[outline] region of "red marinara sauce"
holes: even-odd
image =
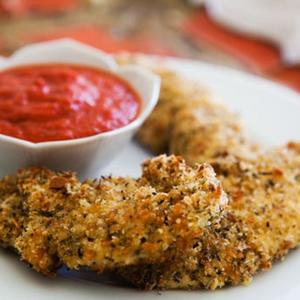
[[[0,72],[0,133],[6,135],[37,143],[42,142],[74,139],[91,136],[96,134],[113,130],[125,126],[137,118],[141,108],[141,101],[137,93],[127,82],[115,75],[105,71],[84,66],[57,64],[31,65],[8,69]]]

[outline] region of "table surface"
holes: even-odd
[[[151,36],[161,41],[164,47],[182,57],[197,59],[242,69],[245,68],[239,61],[207,44],[203,43],[195,45],[192,41],[186,38],[180,29],[182,22],[196,9],[189,5],[183,0],[154,0],[150,1],[134,0],[86,0],[81,2],[81,5],[76,9],[67,13],[49,16],[43,15],[30,15],[19,17],[4,17],[0,18],[0,37],[4,45],[1,53],[7,55],[24,44],[24,36],[37,35],[42,34],[48,31],[61,30],[66,27],[90,24],[99,26],[111,35],[118,38],[127,39],[136,38],[141,39],[145,36]]]

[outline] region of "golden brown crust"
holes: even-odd
[[[248,284],[259,270],[269,269],[276,260],[280,259],[291,249],[297,246],[300,241],[300,158],[299,153],[285,149],[281,149],[261,156],[254,162],[246,162],[232,156],[216,160],[214,166],[229,196],[229,206],[221,214],[221,220],[206,228],[199,240],[177,260],[158,265],[150,265],[127,268],[119,270],[122,276],[139,287],[149,289],[157,288],[164,289],[189,289],[202,288],[213,289],[227,285]]]
[[[15,240],[22,230],[23,224],[23,218],[25,213],[22,206],[23,199],[18,190],[15,175],[10,177],[6,177],[0,180],[0,244],[5,247],[13,248]]]
[[[125,54],[117,56],[118,62],[121,64],[137,64],[150,69],[161,77],[161,88],[158,102],[154,110],[139,130],[136,137],[139,143],[154,153],[159,154],[168,152],[170,136],[174,123],[174,119],[178,112],[188,107],[201,107],[203,102],[207,103],[206,99],[209,99],[209,93],[207,89],[189,80],[185,80],[181,77],[170,71],[159,67],[159,63],[157,66],[153,66],[144,56]]]
[[[201,106],[205,103],[209,93],[203,88],[193,84],[184,81],[178,76],[171,72],[163,70],[156,70],[156,73],[162,77],[161,85],[161,89],[158,103],[153,112],[141,127],[137,134],[137,141],[154,153],[159,154],[167,152],[169,147],[169,136],[174,125],[176,115],[184,108],[188,106],[190,108]]]
[[[51,275],[59,265],[63,264],[70,268],[88,267],[99,272],[109,269],[144,263],[160,263],[180,254],[200,236],[206,226],[219,217],[220,212],[226,204],[227,199],[211,167],[207,165],[197,166],[193,168],[188,167],[182,158],[161,156],[144,163],[144,175],[138,180],[127,178],[103,178],[99,180],[80,183],[72,173],[57,173],[42,169],[26,169],[19,172],[16,179],[18,189],[23,198],[22,206],[26,213],[23,228],[15,238],[14,244],[23,259],[32,265],[34,269],[47,275]],[[150,179],[155,175],[156,189]]]
[[[191,164],[197,162],[201,163],[208,162],[214,157],[230,154],[236,155],[239,157],[252,158],[253,154],[256,150],[256,146],[246,141],[242,131],[240,121],[238,117],[224,106],[213,101],[209,91],[194,81],[178,75],[174,72],[161,68],[150,62],[142,56],[124,54],[117,57],[121,64],[133,63],[141,65],[151,69],[161,77],[161,91],[158,103],[154,110],[137,133],[137,138],[138,142],[156,154],[167,153],[181,155]]]
[[[209,100],[203,99],[192,106],[187,103],[183,103],[167,121],[168,135],[164,142],[171,153],[183,156],[189,164],[208,162],[212,163],[230,198],[230,204],[221,215],[222,221],[209,226],[199,241],[199,246],[186,251],[184,256],[174,261],[158,265],[147,265],[122,269],[119,271],[123,276],[134,284],[143,288],[161,288],[165,289],[174,288],[206,288],[213,289],[229,284],[248,283],[257,271],[270,268],[273,262],[281,258],[291,249],[298,245],[300,234],[300,222],[299,161],[299,144],[291,142],[286,149],[260,154],[260,149],[245,139],[238,119],[224,107]],[[150,117],[147,127],[150,132],[164,116],[157,109]],[[169,81],[170,94],[181,93],[181,86],[172,77],[162,77],[162,81]],[[172,97],[167,105],[172,107]],[[147,143],[152,143],[152,139],[148,139]],[[185,84],[189,84],[186,80],[182,79]]]

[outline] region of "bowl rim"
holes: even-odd
[[[149,70],[137,65],[130,64],[123,66],[118,65],[112,55],[93,47],[71,39],[65,38],[46,42],[35,43],[22,47],[14,52],[11,56],[6,58],[0,57],[0,71],[14,67],[28,65],[34,65],[34,63],[19,63],[10,65],[9,62],[13,62],[15,58],[19,58],[22,54],[23,51],[29,52],[27,51],[35,52],[46,47],[66,47],[77,48],[86,52],[82,55],[87,55],[91,54],[98,57],[107,64],[108,69],[107,71],[119,76],[120,71],[130,71],[138,74],[149,81],[152,86],[152,92],[151,99],[146,103],[138,91],[137,91],[142,100],[142,108],[137,118],[130,123],[122,127],[109,131],[85,137],[67,140],[49,141],[36,143],[2,134],[0,134],[0,142],[5,142],[25,147],[31,149],[59,148],[84,144],[94,142],[100,139],[111,137],[130,131],[134,130],[142,125],[142,124],[152,111],[157,103],[160,91],[160,85],[161,81],[160,77]],[[51,64],[55,62],[49,62],[45,57],[45,61],[37,64]],[[76,65],[89,66],[88,64],[80,63],[76,63]],[[128,82],[128,80],[122,76],[122,79]],[[94,66],[95,69],[101,69],[100,67]],[[129,83],[135,90],[137,89],[133,85]]]

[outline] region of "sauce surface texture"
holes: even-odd
[[[36,143],[50,141],[66,140],[86,137],[120,128],[132,122],[139,114],[141,106],[141,101],[137,93],[127,82],[115,75],[105,71],[82,66],[78,66],[58,64],[34,65],[8,69],[0,73],[0,133]]]

